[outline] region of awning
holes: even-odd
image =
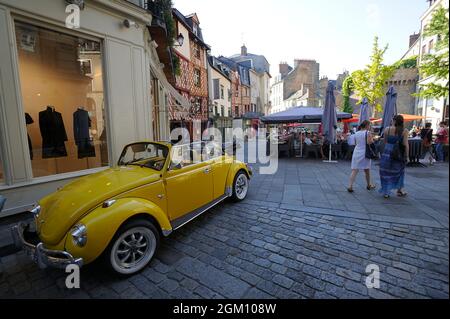
[[[187,110],[191,107],[191,103],[184,97],[168,82],[166,77],[164,73],[160,68],[156,66],[150,60],[150,66],[151,70],[155,76],[161,83],[166,90],[172,95],[173,99],[174,99],[178,102],[180,107]]]
[[[359,123],[359,114],[354,114],[352,115],[353,117],[349,119],[345,119],[341,121],[343,122],[346,123]],[[371,123],[372,122],[375,122],[379,120],[380,119],[374,118],[370,118]]]
[[[272,124],[295,123],[320,123],[322,119],[323,112],[323,108],[315,107],[294,107],[287,110],[262,117],[261,120],[266,124]],[[338,121],[342,121],[344,119],[348,119],[352,118],[352,114],[343,112],[337,112],[337,117]]]
[[[427,117],[422,116],[407,114],[398,114],[404,117],[404,122],[410,122],[412,121],[425,119]],[[382,122],[382,119],[383,118],[372,121],[375,123],[379,123]]]

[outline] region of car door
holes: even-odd
[[[214,151],[213,147],[209,147],[209,149],[207,144],[204,154],[208,163],[211,165],[213,176],[213,196],[215,200],[225,194],[225,187],[229,169],[232,162],[232,157],[222,155],[222,151],[218,152],[216,148]]]
[[[172,162],[166,174],[164,181],[166,190],[168,211],[170,219],[174,220],[183,216],[209,203],[213,200],[213,177],[211,163],[201,160],[201,156],[192,150],[192,146],[176,146],[172,148]],[[174,153],[178,153],[177,159],[174,161]]]

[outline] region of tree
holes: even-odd
[[[369,103],[375,111],[382,112],[381,100],[385,94],[384,87],[386,82],[392,75],[394,70],[394,66],[388,66],[383,64],[384,55],[388,48],[387,44],[382,50],[378,44],[378,37],[375,37],[374,41],[372,54],[370,58],[370,64],[364,69],[355,71],[351,75],[355,93],[359,96],[360,100],[359,103],[361,103],[363,98],[367,98]]]
[[[417,62],[418,56],[417,55],[401,60],[400,60],[393,65],[393,66],[395,70],[402,69],[406,69],[417,68]]]
[[[351,76],[347,76],[343,82],[342,92],[344,100],[343,107],[342,111],[348,113],[352,114],[353,113],[353,109],[350,104],[350,96],[354,88],[353,83],[352,77]]]
[[[449,25],[448,10],[441,7],[436,10],[429,25],[425,28],[423,37],[436,37],[435,54],[428,54],[424,56],[419,66],[419,71],[422,78],[434,77],[433,83],[420,85],[422,89],[418,95],[424,98],[437,98],[448,97],[449,83]]]

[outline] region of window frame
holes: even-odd
[[[107,79],[105,36],[102,34],[91,32],[84,32],[77,29],[70,29],[42,20],[35,19],[20,15],[16,13],[11,13],[12,23],[12,27],[11,32],[14,37],[10,38],[14,41],[13,48],[15,57],[14,59],[14,67],[19,74],[20,64],[18,53],[19,47],[17,44],[17,35],[15,29],[17,23],[30,25],[37,28],[88,41],[97,42],[99,46],[100,58],[100,63],[102,71],[101,79],[103,86],[103,106],[101,107],[104,113],[104,128],[106,136],[107,146],[108,165],[77,170],[46,175],[38,176],[34,175],[30,157],[28,153],[27,128],[23,125],[24,136],[21,138],[23,145],[26,145],[27,153],[25,157],[26,163],[29,168],[26,179],[22,181],[28,185],[32,185],[51,182],[84,176],[105,170],[114,166],[113,157],[113,150],[110,129],[110,120],[109,101],[110,97],[106,87]],[[9,162],[5,163],[6,160],[3,156],[4,180],[3,185],[0,181],[0,189],[16,188],[18,183],[11,177],[12,169]],[[23,113],[27,112],[25,111],[22,93],[22,84],[20,76],[17,73],[17,80],[18,108]],[[66,129],[67,133],[71,135],[71,132]],[[91,63],[91,71],[92,69],[92,61]]]
[[[198,68],[194,68],[194,85],[198,87],[201,87],[201,70]]]

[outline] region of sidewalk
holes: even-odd
[[[324,163],[320,160],[311,160],[296,158],[280,158],[278,165],[278,171],[273,175],[259,175],[259,165],[253,165],[255,173],[248,195],[249,200],[272,203],[281,208],[301,210],[314,213],[353,217],[365,219],[403,223],[412,225],[444,228],[448,229],[449,221],[448,209],[449,205],[449,168],[448,163],[442,163],[429,167],[406,167],[405,185],[409,196],[401,198],[394,195],[389,199],[384,199],[376,190],[367,192],[364,173],[361,171],[354,186],[355,192],[351,194],[346,191],[351,170],[349,161],[340,161],[336,163]],[[375,161],[372,166],[372,180],[379,188],[380,184],[378,165]]]

